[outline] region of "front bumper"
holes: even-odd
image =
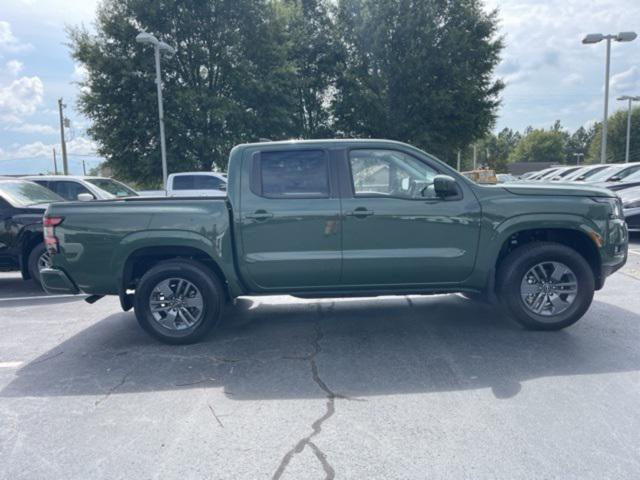
[[[81,293],[79,289],[64,271],[54,268],[45,268],[40,271],[42,285],[46,292],[52,294],[76,294]]]
[[[626,223],[623,219],[609,220],[608,229],[608,233],[606,241],[606,246],[601,252],[601,275],[597,282],[596,289],[598,290],[602,288],[607,277],[611,275],[624,266],[627,260],[628,252],[628,231]]]

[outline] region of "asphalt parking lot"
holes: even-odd
[[[401,479],[638,478],[640,463],[640,238],[635,238],[627,267],[611,278],[586,315],[575,327],[556,333],[525,332],[491,308],[454,296],[304,301],[287,297],[247,298],[227,314],[225,324],[203,344],[173,348],[157,343],[139,329],[132,312],[121,313],[117,299],[105,299],[92,306],[75,297],[47,297],[15,274],[0,275],[0,479],[176,478],[187,479]]]

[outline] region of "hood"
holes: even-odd
[[[571,183],[539,184],[521,183],[523,184],[509,184],[502,187],[511,193],[519,195],[561,196],[606,197],[615,197],[614,193],[604,188],[583,185],[576,185]]]

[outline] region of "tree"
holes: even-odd
[[[562,163],[565,159],[565,133],[560,129],[553,129],[549,130],[539,129],[527,129],[528,133],[522,137],[518,144],[509,157],[509,162],[545,162]]]
[[[595,132],[595,128],[586,129],[581,126],[569,137],[566,146],[566,164],[573,164],[577,162],[579,158],[575,155],[580,155],[582,156],[580,161],[584,162]]]
[[[295,119],[297,136],[305,138],[320,138],[333,135],[329,108],[326,107],[331,94],[331,88],[334,86],[342,56],[342,49],[336,34],[336,29],[330,13],[332,9],[331,4],[326,0],[284,0],[280,5],[286,20],[288,39],[288,57],[295,71]]]
[[[345,62],[337,81],[333,110],[337,131],[346,136],[381,137],[405,141],[442,156],[454,164],[457,150],[484,136],[493,124],[503,84],[493,79],[493,71],[499,60],[502,42],[497,36],[497,12],[485,13],[480,0],[426,0],[418,2],[407,0],[341,0],[338,4],[337,24],[346,53]]]
[[[607,139],[607,161],[611,163],[625,162],[627,127],[627,122],[628,114],[627,110],[619,110],[609,118],[608,122]],[[640,107],[635,107],[632,111],[632,115],[630,151],[630,161],[640,161]],[[588,158],[591,163],[599,163],[601,156],[601,148],[602,126],[599,122],[595,127],[592,141],[590,145]]]
[[[79,109],[93,121],[88,133],[99,143],[99,151],[118,177],[148,186],[159,183],[161,176],[153,51],[135,42],[135,36],[141,30],[152,32],[161,39],[178,48],[174,58],[162,58],[163,65],[168,159],[169,171],[209,169],[213,163],[223,168],[232,145],[265,137],[275,139],[290,138],[300,132],[292,114],[296,108],[296,72],[288,57],[286,31],[284,20],[273,3],[264,0],[171,0],[160,2],[146,0],[106,0],[99,9],[95,35],[80,27],[69,30],[72,57],[87,68],[87,78],[80,83]]]

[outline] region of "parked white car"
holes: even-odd
[[[136,191],[124,184],[116,180],[104,177],[84,176],[43,175],[37,176],[29,176],[23,177],[23,179],[32,181],[56,193],[67,200],[74,201],[79,200],[83,201],[119,198],[124,197],[139,196]]]
[[[167,182],[167,195],[171,197],[184,196],[226,196],[227,192],[227,180],[225,174],[209,172],[185,172],[181,173],[176,173],[169,175]]]

